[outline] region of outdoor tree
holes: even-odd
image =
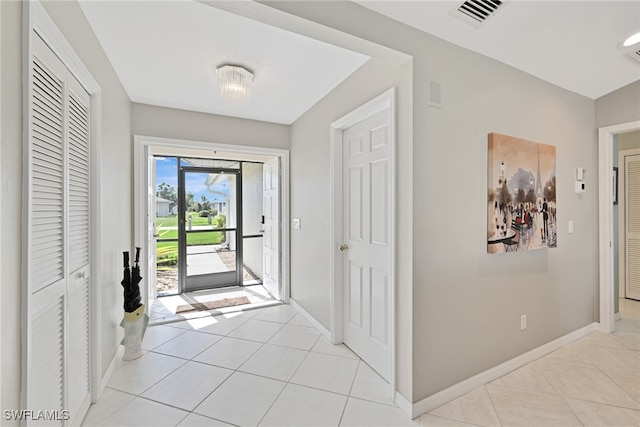
[[[164,182],[158,185],[157,193],[157,197],[160,197],[170,201],[169,209],[171,210],[177,203],[177,193],[176,188]]]
[[[188,210],[191,208],[192,211],[193,209],[193,205],[195,204],[194,195],[193,193],[189,192],[188,191],[185,195],[185,201],[186,209],[184,210]]]
[[[201,201],[202,201],[200,210],[210,210],[210,203],[204,194],[202,195],[201,196]]]

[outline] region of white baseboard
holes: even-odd
[[[398,408],[402,410],[406,415],[413,418],[412,415],[412,407],[413,405],[402,395],[397,391],[395,393],[395,397],[394,401]]]
[[[96,403],[101,398],[104,391],[113,373],[122,359],[124,351],[124,346],[119,345],[117,350],[108,367],[104,375],[99,381],[96,391],[97,391],[97,395],[92,396],[91,402]]]
[[[409,415],[413,419],[465,394],[473,390],[478,387],[495,380],[517,369],[585,336],[592,332],[597,331],[599,325],[595,322],[554,340],[474,376],[410,405],[411,411],[407,413],[406,409],[397,402],[398,406]]]
[[[290,305],[300,312],[305,318],[308,321],[317,329],[322,333],[322,335],[330,341],[331,341],[331,332],[322,325],[312,316],[305,310],[294,300],[291,297],[289,300]]]

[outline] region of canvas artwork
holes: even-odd
[[[557,247],[557,237],[556,216],[557,212],[556,193],[556,147],[496,133],[491,133],[488,137],[488,178],[487,253],[495,253],[523,251]]]

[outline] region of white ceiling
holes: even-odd
[[[290,32],[190,0],[168,1],[80,1],[80,5],[130,98],[134,102],[277,123],[290,124],[368,60],[367,56]],[[241,65],[253,71],[255,83],[251,100],[246,104],[232,104],[221,99],[217,91],[215,69],[224,62]]]
[[[226,2],[181,0],[169,1],[108,1],[80,0],[81,6],[130,98],[134,102],[277,123],[290,124],[368,60],[369,56],[354,51],[376,52],[374,48],[359,49],[356,42],[342,43],[353,50],[316,40],[319,29],[308,22],[288,25],[297,32],[287,31],[258,21],[286,22],[280,15],[275,18],[264,13],[269,7],[245,1]],[[458,0],[370,1],[357,0],[358,4],[453,43],[493,58],[564,88],[594,99],[640,79],[640,65],[626,57],[618,45],[625,37],[640,30],[640,1],[586,0],[578,1],[510,0],[480,28],[475,28],[450,14],[462,2]],[[224,63],[237,63],[255,71],[254,93],[249,103],[242,105],[226,103],[219,97],[216,86],[215,68]],[[228,11],[248,3],[261,11],[252,19]],[[335,32],[325,40],[342,41],[343,37]]]
[[[357,1],[358,4],[440,38],[498,60],[556,85],[590,98],[595,99],[640,79],[640,65],[624,55],[627,50],[618,48],[619,44],[630,35],[640,31],[640,1],[588,0],[559,1],[555,0],[507,0],[501,8],[478,29],[451,14],[463,2],[460,0],[437,1],[429,0],[407,1]],[[634,50],[640,50],[640,46],[636,45]]]

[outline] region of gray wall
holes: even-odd
[[[101,271],[92,273],[99,275],[99,300],[102,304],[103,372],[115,354],[121,338],[119,323],[122,317],[121,271],[121,251],[131,249],[131,230],[132,224],[130,102],[112,67],[87,22],[78,4],[74,2],[43,2],[44,7],[102,88],[102,192],[101,196],[102,214]],[[20,367],[20,285],[22,156],[22,76],[21,72],[22,2],[0,2],[2,14],[2,141],[0,162],[2,162],[2,285],[2,343],[2,400],[0,407],[7,409],[19,409]]]
[[[132,103],[132,134],[139,135],[216,143],[244,145],[282,149],[289,149],[290,130],[289,126],[284,125],[215,115],[141,104]]]
[[[393,87],[397,87],[398,115],[399,119],[397,151],[399,178],[399,187],[406,188],[411,185],[411,62],[401,66],[380,60],[371,59],[300,118],[292,125],[291,142],[291,218],[301,218],[302,228],[291,230],[291,297],[326,328],[330,330],[330,274],[328,266],[334,249],[330,247],[330,182],[330,124],[380,94]],[[411,192],[398,191],[398,227],[397,250],[399,265],[396,280],[398,284],[398,299],[404,301],[399,316],[397,330],[400,342],[411,344],[411,244]],[[399,346],[398,363],[398,382],[400,392],[407,398],[411,396],[411,354],[406,345]]]
[[[618,149],[620,151],[627,150],[636,149],[640,148],[640,131],[633,131],[635,132],[630,132],[618,135],[619,144]],[[639,96],[640,99],[640,93]]]
[[[633,121],[640,120],[640,80],[637,81],[595,100],[596,118],[596,128],[626,123]]]
[[[597,178],[595,174],[587,175],[588,192],[579,197],[572,191],[576,167],[597,171],[594,102],[500,63],[419,32],[350,3],[268,2],[272,6],[413,55],[413,141],[410,174],[413,187],[399,187],[401,196],[408,192],[413,219],[412,268],[411,288],[412,302],[398,301],[397,313],[412,312],[412,341],[400,344],[400,351],[411,351],[410,390],[406,392],[403,375],[399,375],[402,395],[414,402],[592,322],[596,319],[597,262]],[[491,132],[498,132],[556,146],[559,210],[558,249],[490,256],[485,251],[487,135]],[[327,183],[321,180],[320,166],[313,165],[314,172],[298,184],[319,197],[313,226],[325,230],[329,209],[322,204],[327,200]],[[427,87],[430,80],[442,83],[444,109],[434,109],[427,105]],[[324,295],[316,295],[320,302],[310,312],[325,323],[329,308]],[[299,191],[292,187],[292,216],[297,216]],[[315,146],[313,156],[326,159],[326,146]],[[528,330],[520,331],[520,314],[528,315]],[[405,164],[398,162],[399,180],[406,180]],[[327,264],[329,251],[324,250],[315,260]],[[570,219],[575,221],[575,234],[567,234],[567,223]],[[296,128],[303,122],[294,124],[292,152],[296,152]],[[293,253],[298,238],[292,234]],[[349,104],[353,98],[346,96],[341,100]],[[309,263],[303,262],[301,268],[311,268]],[[318,130],[326,133],[327,123]]]

